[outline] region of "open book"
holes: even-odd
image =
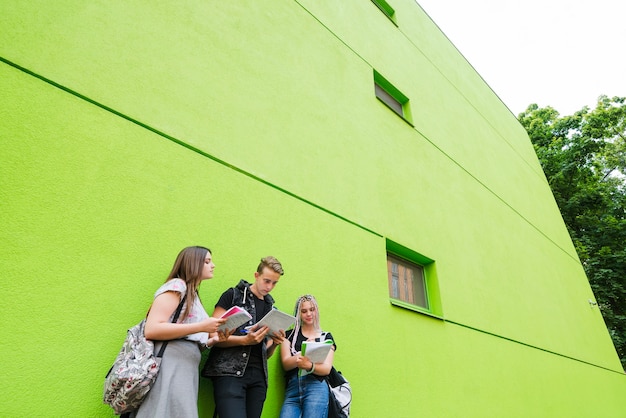
[[[241,307],[237,306],[233,306],[224,313],[221,317],[227,319],[224,324],[218,327],[218,331],[234,330],[245,323],[249,321],[252,317],[246,310]]]
[[[319,342],[303,341],[302,343],[301,352],[302,356],[308,357],[311,362],[315,363],[319,363],[324,362],[330,351],[333,346],[333,340],[325,340],[327,341]]]
[[[271,335],[276,334],[280,330],[287,331],[295,322],[296,318],[277,309],[273,309],[268,313],[255,325],[259,325],[259,328],[267,325],[270,329],[268,334]]]

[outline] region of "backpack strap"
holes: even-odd
[[[176,323],[181,312],[184,302],[186,298],[186,294],[179,304],[176,310],[173,318],[171,322]],[[157,357],[162,357],[168,342],[168,340],[164,341],[157,355]]]

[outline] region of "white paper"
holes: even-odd
[[[285,313],[276,309],[272,309],[269,313],[264,316],[256,325],[259,325],[259,328],[266,325],[270,327],[269,335],[274,335],[280,330],[287,331],[295,322],[296,318],[293,316]]]
[[[319,363],[324,362],[327,356],[333,345],[333,342],[329,340],[322,342],[314,342],[304,341],[302,344],[302,355],[308,357],[312,363]]]

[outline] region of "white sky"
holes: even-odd
[[[540,107],[551,106],[563,116],[572,114],[586,105],[593,109],[599,95],[626,97],[626,2],[622,0],[528,0],[524,1],[498,0],[416,0],[512,112],[516,116],[532,103],[537,103]]]

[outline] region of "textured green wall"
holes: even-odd
[[[272,253],[284,262],[286,274],[274,293],[280,307],[289,311],[298,295],[313,292],[321,302],[323,326],[338,337],[337,366],[347,374],[354,388],[354,416],[598,416],[621,416],[626,380],[598,309],[588,304],[593,295],[525,132],[495,95],[417,5],[409,0],[389,1],[396,11],[397,28],[369,1],[291,1],[269,6],[263,2],[90,2],[3,1],[0,7],[0,220],[1,272],[8,303],[3,303],[2,387],[7,395],[0,412],[5,416],[112,416],[100,400],[102,380],[123,339],[125,329],[139,321],[182,246],[200,244],[213,248],[218,271],[214,280],[204,283],[200,293],[209,311],[221,292],[240,278],[249,278],[260,257]],[[436,261],[444,321],[392,306],[388,303],[385,247],[386,237]],[[413,128],[374,98],[374,68],[411,99]],[[272,381],[264,416],[275,417],[282,401],[282,378],[277,356],[271,359]],[[201,416],[212,416],[210,384],[202,379]]]

